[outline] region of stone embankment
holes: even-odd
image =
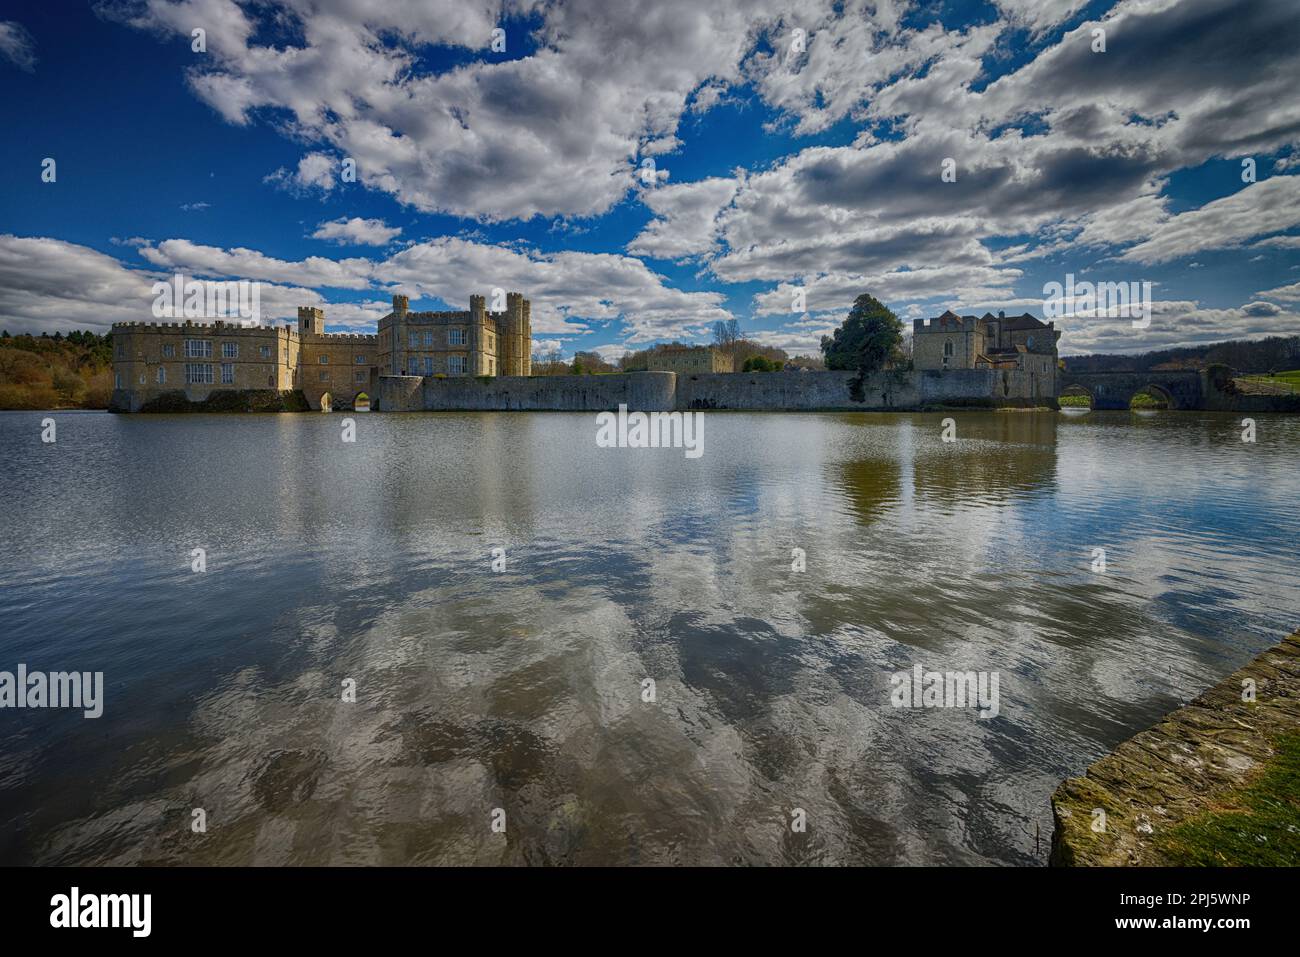
[[[1094,866],[1206,863],[1276,863],[1295,848],[1300,827],[1287,816],[1294,814],[1300,795],[1286,792],[1294,785],[1294,770],[1289,766],[1300,729],[1300,632],[1295,633],[1149,729],[1136,735],[1088,767],[1083,776],[1066,779],[1051,797],[1055,823],[1051,855],[1052,864]],[[1267,794],[1259,794],[1261,781],[1268,782]],[[1251,818],[1262,803],[1265,812]]]

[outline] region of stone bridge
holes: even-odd
[[[1132,398],[1137,392],[1148,391],[1167,400],[1170,409],[1191,410],[1206,408],[1208,393],[1217,391],[1207,381],[1205,372],[1198,370],[1173,371],[1076,373],[1067,370],[1060,373],[1058,380],[1058,396],[1072,389],[1076,392],[1081,389],[1090,395],[1095,409],[1128,409]]]

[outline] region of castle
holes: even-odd
[[[113,409],[135,411],[165,393],[182,393],[187,400],[200,401],[219,391],[300,391],[312,409],[349,408],[374,395],[379,375],[448,376],[528,376],[531,372],[530,302],[518,293],[508,293],[503,312],[487,312],[485,296],[471,295],[469,311],[410,312],[408,296],[393,295],[393,310],[379,321],[377,334],[326,334],[324,310],[300,306],[296,326],[245,326],[230,322],[114,323]]]
[[[936,318],[913,320],[913,367],[919,370],[995,369],[1015,371],[1026,374],[1029,396],[1055,395],[1055,383],[1059,364],[1057,342],[1061,334],[1051,322],[1044,323],[1027,313],[1009,318],[1001,311],[996,316],[988,313],[981,317],[959,316],[949,310]]]
[[[710,346],[688,346],[674,343],[651,350],[646,360],[646,370],[651,371],[669,371],[682,374],[697,373],[729,373],[735,371],[733,358],[718,348]]]
[[[509,376],[527,376],[531,374],[531,333],[530,302],[519,293],[507,293],[504,312],[487,312],[485,296],[471,295],[469,312],[410,312],[407,296],[394,295],[392,311],[379,321],[377,350],[380,374],[420,376],[436,375]]]

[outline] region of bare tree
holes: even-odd
[[[740,322],[734,318],[717,321],[714,326],[714,344],[724,353],[735,359],[737,343],[741,340]]]
[[[547,352],[534,355],[532,366],[532,375],[552,375],[567,374],[571,371],[569,365],[563,361],[563,352],[557,347]]]

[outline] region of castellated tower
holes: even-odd
[[[409,297],[395,293],[392,298],[392,311],[395,316],[404,316],[409,310]]]
[[[522,323],[523,327],[522,342],[522,365],[521,376],[531,376],[531,345],[532,341],[531,328],[531,318],[530,314],[531,304],[529,300],[523,298],[522,305]]]
[[[507,304],[503,334],[504,355],[503,362],[503,374],[507,376],[515,376],[528,375],[524,370],[524,360],[526,353],[524,343],[526,310],[527,306],[522,294],[515,292],[507,293]]]
[[[468,339],[469,359],[469,374],[480,375],[487,373],[487,364],[483,348],[486,319],[486,301],[483,295],[470,295],[470,302]]]
[[[320,335],[324,333],[324,310],[316,307],[298,307],[298,330],[300,335]]]

